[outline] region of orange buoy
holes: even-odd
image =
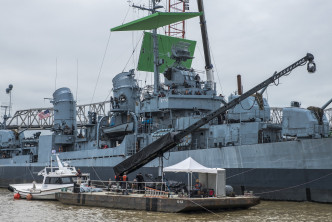
[[[19,193],[15,193],[14,195],[14,199],[20,199],[20,197],[21,197]]]
[[[32,199],[32,195],[31,194],[27,194],[26,198],[27,200],[31,200]]]

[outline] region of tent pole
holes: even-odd
[[[215,188],[216,192],[215,190],[215,195],[217,198],[218,190],[218,179],[219,179],[218,175],[218,171],[217,169],[216,180],[216,190]]]
[[[190,191],[192,188],[192,171],[191,174],[191,179],[190,184],[191,182]]]
[[[189,190],[188,188],[188,195],[190,199],[190,191],[191,187],[190,189],[189,178],[189,171],[188,173],[188,186]]]

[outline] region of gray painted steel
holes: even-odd
[[[130,210],[141,210],[163,212],[175,213],[193,211],[201,211],[204,209],[215,210],[219,210],[241,208],[248,208],[256,205],[260,203],[259,197],[249,196],[228,197],[218,198],[160,198],[129,195],[119,195],[103,193],[73,193],[61,192],[56,194],[56,198],[62,203],[70,205],[89,206],[94,206],[112,208]]]

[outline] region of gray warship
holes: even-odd
[[[204,73],[199,73],[185,63],[192,59],[191,43],[183,40],[157,35],[155,22],[144,22],[166,16],[164,26],[168,22],[174,22],[171,13],[162,13],[157,11],[160,7],[152,0],[151,14],[145,19],[115,27],[111,31],[154,30],[145,34],[149,47],[142,45],[141,54],[151,54],[155,85],[140,87],[136,78],[134,69],[117,74],[113,80],[113,95],[108,102],[78,106],[69,88],[64,87],[56,90],[51,101],[54,107],[23,110],[18,111],[12,116],[5,115],[0,132],[0,187],[6,187],[11,183],[30,182],[37,179],[36,172],[51,164],[51,155],[58,152],[60,159],[90,174],[92,179],[107,180],[125,171],[129,173],[129,178],[134,178],[137,172],[141,172],[146,175],[160,176],[162,167],[172,165],[190,156],[200,163],[208,167],[226,168],[227,182],[238,193],[243,193],[247,190],[252,191],[263,199],[305,201],[332,202],[332,141],[327,109],[332,99],[318,107],[301,108],[300,102],[292,101],[290,107],[278,109],[271,108],[263,94],[267,87],[300,66],[307,64],[308,71],[313,72],[315,68],[313,56],[309,54],[245,93],[242,92],[241,79],[239,75],[237,93],[230,95],[227,99],[216,91],[209,50],[209,44],[202,0],[198,0],[199,13],[185,13],[184,19],[200,15],[200,19],[206,66]],[[171,43],[166,55],[168,59],[159,59],[159,53],[164,37]],[[206,81],[201,80],[200,75],[206,74]],[[172,175],[179,180],[184,179],[179,175]],[[7,93],[11,93],[13,86],[9,86]],[[160,75],[164,75],[164,82],[160,81]],[[45,129],[51,133],[42,133]],[[181,17],[178,12],[175,17]],[[161,72],[161,65],[165,67]]]

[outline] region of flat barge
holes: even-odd
[[[56,194],[56,199],[62,203],[70,205],[89,206],[102,207],[127,210],[140,210],[175,213],[193,211],[214,210],[239,209],[247,209],[260,203],[259,197],[255,196],[218,197],[200,198],[185,198],[176,196],[164,197],[163,196],[155,197],[147,196],[143,194],[128,194],[130,195],[115,194],[110,192],[82,193],[61,192]]]

